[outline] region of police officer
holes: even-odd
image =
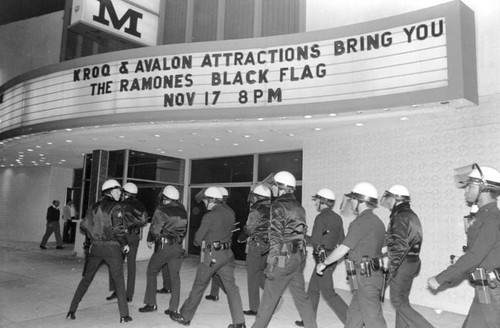
[[[221,288],[225,292],[220,278],[217,274],[212,277],[211,285],[211,289],[209,294],[205,296],[205,299],[217,302],[219,299],[219,292]],[[223,205],[224,206],[229,210],[235,215],[235,214],[234,210],[227,205],[227,200],[229,197],[229,193],[228,191],[225,187],[219,186],[218,187],[222,194],[223,198],[222,206]]]
[[[316,217],[314,223],[311,237],[307,240],[314,250],[313,255],[318,264],[335,249],[342,242],[345,237],[342,218],[332,210],[335,204],[335,193],[330,189],[324,188],[319,190],[316,194],[312,196],[316,209],[319,213]],[[344,324],[346,320],[347,305],[343,299],[335,292],[332,275],[336,265],[334,264],[328,267],[323,275],[319,275],[313,272],[310,279],[307,291],[316,314],[317,312],[321,292],[326,302]],[[296,325],[302,327],[304,325],[302,321],[295,321]]]
[[[500,283],[498,279],[500,271],[500,211],[497,205],[497,199],[500,194],[500,172],[495,169],[474,164],[470,167],[467,181],[459,181],[459,187],[465,188],[465,199],[469,206],[473,205],[478,207],[478,211],[473,216],[473,222],[467,229],[467,246],[466,253],[459,258],[455,263],[436,276],[428,279],[429,286],[433,289],[440,289],[450,283],[460,280],[468,274],[472,285],[475,286],[475,295],[462,328],[489,327],[500,327]]]
[[[203,259],[198,266],[196,276],[191,292],[178,313],[170,314],[171,319],[183,325],[189,325],[203,296],[203,294],[214,274],[218,274],[226,291],[230,310],[233,323],[228,326],[228,328],[246,328],[245,324],[240,293],[235,281],[234,272],[235,263],[231,245],[235,218],[232,212],[222,205],[223,197],[221,191],[216,187],[213,186],[206,189],[203,193],[203,201],[208,211],[203,217],[200,226],[194,236],[194,244],[202,247],[202,255]]]
[[[81,224],[81,229],[91,241],[91,247],[85,272],[75,292],[67,317],[74,320],[78,305],[87,291],[97,271],[103,262],[108,265],[116,290],[120,315],[120,322],[128,322],[133,320],[129,315],[126,298],[123,268],[122,252],[127,253],[129,250],[126,237],[126,228],[122,211],[121,206],[119,202],[121,194],[121,185],[115,180],[111,179],[104,182],[101,189],[103,194],[102,199],[91,206]]]
[[[385,228],[383,222],[372,212],[378,202],[378,192],[372,184],[365,182],[361,182],[354,186],[351,192],[345,195],[341,209],[342,214],[352,212],[356,217],[349,226],[347,235],[342,243],[328,256],[324,262],[317,265],[316,270],[318,274],[322,274],[326,267],[341,259],[348,253],[346,264],[349,278],[353,287],[353,296],[347,311],[345,327],[350,328],[366,326],[372,328],[387,327],[383,314],[380,299],[381,290],[384,278],[379,266],[375,267],[372,263],[379,263],[382,255],[382,249],[385,237]]]
[[[128,182],[122,187],[122,205],[123,219],[127,229],[126,237],[130,250],[126,255],[127,263],[127,275],[126,294],[128,303],[132,301],[135,289],[136,267],[136,261],[139,244],[141,237],[141,229],[147,222],[147,212],[145,207],[137,198],[138,188],[134,183]],[[108,297],[105,299],[111,300],[117,297],[114,286],[113,280],[110,274],[109,281],[109,289],[114,292]]]
[[[263,185],[259,185],[254,188],[249,197],[250,209],[246,224],[242,232],[238,237],[238,242],[246,242],[246,261],[247,281],[249,304],[250,309],[243,312],[246,315],[256,315],[260,304],[260,292],[259,288],[264,288],[265,280],[264,270],[267,262],[267,252],[269,248],[269,239],[270,213],[271,191],[269,188]]]
[[[267,327],[278,303],[285,289],[289,287],[296,307],[306,327],[317,328],[313,307],[305,289],[305,284],[303,271],[306,259],[305,234],[307,229],[304,209],[296,199],[293,193],[296,186],[295,176],[286,171],[282,171],[275,174],[272,180],[271,188],[276,199],[270,204],[270,224],[269,237],[270,247],[265,272],[267,279],[253,328]]]
[[[181,282],[179,273],[182,263],[183,250],[182,245],[186,230],[187,220],[187,213],[183,205],[179,202],[180,196],[179,192],[174,186],[168,185],[163,189],[160,203],[157,207],[153,216],[147,239],[150,249],[155,242],[155,250],[150,259],[147,270],[147,285],[144,300],[145,306],[139,309],[140,312],[151,312],[157,310],[156,296],[157,280],[157,275],[166,264],[169,271],[169,278],[171,282],[171,295],[169,307],[164,313],[168,315],[176,313],[179,305],[180,291],[180,286]]]
[[[420,221],[418,217],[410,207],[410,194],[407,188],[402,185],[394,185],[384,192],[380,200],[380,205],[391,211],[389,225],[386,234],[386,241],[388,261],[388,268],[389,274],[387,281],[390,285],[390,296],[391,302],[396,311],[396,316],[395,327],[400,328],[426,328],[433,327],[424,317],[412,308],[409,302],[409,296],[413,280],[418,274],[420,269],[421,263],[419,256],[422,242],[422,229]]]

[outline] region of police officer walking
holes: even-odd
[[[127,229],[126,237],[130,250],[126,255],[127,263],[127,280],[126,289],[127,303],[132,301],[135,289],[136,267],[136,261],[138,249],[141,237],[141,229],[147,222],[147,212],[145,207],[137,198],[138,188],[134,183],[128,182],[122,187],[122,205],[123,219]],[[117,298],[113,281],[110,274],[109,281],[109,289],[114,292],[108,297],[105,299],[110,300]]]
[[[265,273],[267,278],[255,322],[251,328],[262,328],[267,327],[279,301],[285,289],[289,287],[296,307],[306,327],[317,328],[313,307],[305,289],[305,283],[303,271],[306,259],[305,233],[307,229],[304,209],[296,199],[293,193],[296,186],[295,176],[286,171],[282,171],[275,174],[272,180],[272,186],[273,194],[278,197],[271,203],[269,239],[270,246]]]
[[[140,312],[151,312],[157,310],[156,294],[158,273],[163,270],[164,265],[168,267],[171,286],[171,295],[169,307],[164,313],[168,315],[176,313],[179,305],[181,280],[179,273],[183,260],[183,250],[182,245],[186,230],[187,220],[187,213],[183,205],[179,202],[180,196],[179,192],[174,186],[168,185],[163,189],[160,202],[154,213],[147,239],[149,247],[152,247],[152,243],[155,242],[155,250],[150,259],[147,270],[147,285],[144,300],[145,306],[139,309]]]
[[[339,215],[332,210],[335,204],[335,195],[333,191],[326,188],[321,189],[312,197],[315,203],[316,208],[319,213],[315,219],[311,236],[308,240],[308,244],[312,246],[314,250],[313,254],[317,263],[322,262],[343,240],[345,236],[342,219]],[[323,275],[319,275],[313,272],[310,279],[307,291],[312,303],[314,309],[316,314],[318,308],[320,296],[320,291],[329,306],[335,313],[343,324],[346,320],[347,305],[343,299],[335,292],[332,274],[337,264],[333,264],[326,268]],[[296,325],[300,327],[304,326],[303,321],[295,321]]]
[[[104,182],[101,189],[103,194],[102,199],[91,206],[81,224],[81,229],[91,241],[91,247],[85,271],[81,280],[75,292],[67,317],[74,320],[76,311],[79,304],[89,287],[97,271],[103,262],[108,265],[116,290],[120,315],[120,322],[128,322],[133,320],[129,315],[126,297],[123,268],[122,252],[127,253],[129,250],[126,237],[126,228],[121,206],[119,202],[121,194],[121,185],[115,180],[110,179]]]
[[[246,315],[256,315],[260,304],[260,292],[259,288],[264,288],[266,278],[264,272],[267,261],[267,252],[269,248],[269,240],[270,212],[271,192],[269,188],[263,185],[259,185],[254,188],[249,197],[250,206],[250,210],[244,230],[238,237],[238,242],[246,242],[246,261],[247,281],[249,304],[250,309],[243,312]]]
[[[231,244],[235,219],[233,213],[224,206],[222,204],[223,197],[221,191],[216,187],[209,187],[203,193],[203,201],[208,211],[203,217],[200,226],[196,232],[194,238],[194,244],[202,247],[202,255],[197,270],[196,277],[189,295],[180,309],[179,313],[170,314],[171,319],[183,325],[189,325],[199,305],[205,290],[214,274],[218,274],[226,291],[230,310],[233,323],[228,326],[228,328],[246,328],[243,312],[241,297],[237,286],[235,282],[234,270],[235,264],[234,259],[234,255],[231,249]]]
[[[390,210],[391,212],[389,225],[386,234],[386,241],[388,260],[388,276],[387,281],[390,285],[390,300],[396,311],[395,328],[426,328],[433,327],[424,317],[412,308],[409,302],[409,296],[413,280],[418,274],[420,269],[421,263],[419,256],[422,242],[422,229],[420,221],[418,217],[410,207],[410,195],[408,190],[405,186],[399,185],[394,185],[384,192],[380,200],[380,205]]]
[[[387,327],[383,314],[380,300],[380,296],[384,278],[380,269],[379,263],[381,258],[385,235],[385,228],[383,222],[372,212],[378,202],[378,194],[373,184],[362,182],[354,186],[351,192],[345,195],[341,209],[342,213],[346,214],[351,211],[356,217],[349,226],[347,235],[342,243],[328,256],[324,262],[317,265],[316,270],[318,274],[322,274],[326,267],[341,259],[348,253],[346,264],[347,273],[353,290],[353,296],[347,311],[345,328],[358,328],[364,326],[374,328]]]
[[[469,206],[477,206],[478,210],[473,216],[473,221],[467,231],[467,246],[466,253],[460,257],[455,263],[436,276],[428,279],[429,286],[433,289],[440,289],[450,283],[463,279],[464,276],[469,275],[469,279],[475,288],[475,295],[462,328],[491,327],[500,327],[500,241],[500,211],[497,204],[497,200],[500,193],[500,172],[495,169],[475,164],[469,167],[467,179],[456,176],[458,187],[465,188],[465,200]],[[463,170],[458,169],[457,173]]]

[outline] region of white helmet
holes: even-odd
[[[320,198],[318,199],[323,199],[333,201],[336,199],[334,192],[330,189],[326,188],[321,188],[316,194],[312,196],[314,198],[312,199]]]
[[[286,171],[280,171],[274,175],[274,180],[277,184],[281,184],[284,187],[290,187],[294,189],[296,186],[296,180],[294,176],[290,173]]]
[[[354,186],[354,187],[351,192],[345,196],[369,203],[373,204],[371,205],[376,205],[378,202],[378,193],[376,189],[372,184],[365,182],[361,182]]]
[[[218,187],[209,187],[204,191],[204,195],[206,199],[213,200],[218,200],[222,201],[223,197],[223,195],[221,191]]]
[[[480,167],[476,164],[475,167],[472,171],[468,176],[469,183],[477,183],[482,185],[484,190],[489,190],[500,191],[500,172],[490,167]]]
[[[401,185],[392,185],[386,192],[390,193],[397,201],[410,201],[410,194],[408,190],[405,186]]]
[[[128,182],[123,186],[123,190],[129,194],[134,195],[136,195],[138,193],[138,189],[137,187],[134,183]]]
[[[229,198],[229,193],[227,189],[224,187],[220,186],[218,187],[222,194],[224,200],[227,200],[228,196]]]
[[[175,201],[179,200],[180,196],[179,192],[175,187],[171,185],[167,185],[164,189],[163,188],[162,195],[167,198]]]
[[[105,191],[117,188],[121,188],[121,186],[116,180],[112,179],[111,179],[104,182],[101,188],[102,191]]]
[[[271,190],[267,187],[263,185],[258,185],[253,189],[252,193],[256,195],[268,198],[272,197],[271,196]]]

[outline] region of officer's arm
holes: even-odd
[[[210,212],[206,214],[205,215],[202,219],[200,226],[196,232],[195,235],[193,243],[196,246],[200,246],[205,238],[205,236],[207,233],[209,229],[210,223]]]
[[[347,246],[343,244],[341,244],[328,256],[324,262],[325,266],[327,266],[335,262],[336,262],[342,258],[349,252],[350,248]]]
[[[397,268],[402,260],[402,257],[407,250],[409,246],[408,234],[409,224],[409,218],[403,215],[393,219],[395,219],[392,225],[392,233],[387,236],[387,245],[390,250],[390,268]]]

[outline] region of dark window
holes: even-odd
[[[192,42],[215,41],[217,38],[218,10],[218,0],[196,0],[194,4],[193,27]]]
[[[115,178],[113,179],[121,178],[123,177],[124,163],[125,154],[125,150],[120,150],[116,151],[110,151],[109,153],[108,164],[108,170],[107,174],[108,178]]]
[[[298,33],[300,25],[300,5],[299,0],[263,0],[262,5],[262,36],[268,36]]]
[[[191,184],[216,183],[245,182],[251,182],[253,175],[253,155],[246,155],[248,156],[243,156],[220,158],[197,160],[192,160],[191,179]]]
[[[1,0],[2,10],[0,10],[0,25],[8,24],[9,23],[43,15],[64,10],[65,0],[45,0],[41,1],[27,0]]]
[[[164,35],[164,44],[168,44],[183,43],[186,41],[186,28],[187,6],[187,1],[183,0],[166,0],[165,14]]]
[[[128,177],[134,179],[139,179],[178,184],[182,183],[183,173],[181,171],[181,167],[183,170],[183,161],[180,159],[165,156],[161,156],[135,151],[130,151],[128,167]]]
[[[302,180],[302,151],[294,151],[292,152],[288,152],[267,154],[263,154],[259,155],[258,165],[258,181],[261,181],[266,178],[269,174],[274,173],[281,171],[287,171],[294,175],[297,180]]]
[[[224,38],[226,40],[233,39],[250,38],[253,36],[254,18],[254,0],[233,0],[225,2]]]

